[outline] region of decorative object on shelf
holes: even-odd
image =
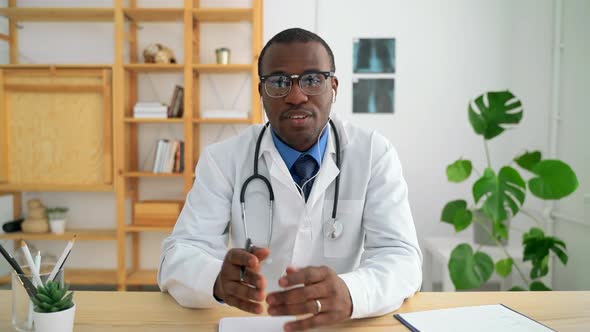
[[[74,322],[76,307],[73,301],[73,292],[67,293],[70,285],[61,286],[59,282],[49,281],[43,286],[38,286],[36,295],[32,300],[35,306],[33,315],[33,319],[35,324],[35,331],[40,332],[65,331],[73,331]]]
[[[540,279],[549,273],[549,261],[553,253],[565,265],[568,260],[565,242],[556,237],[545,235],[542,222],[531,213],[523,209],[527,189],[536,197],[546,200],[557,200],[572,194],[579,186],[576,174],[569,165],[558,159],[543,159],[540,151],[526,152],[512,159],[518,166],[532,175],[527,184],[516,169],[510,166],[503,166],[497,174],[493,169],[488,149],[487,141],[501,134],[510,125],[517,125],[521,120],[523,115],[522,102],[509,91],[495,91],[482,94],[468,104],[468,116],[475,133],[483,137],[487,165],[483,172],[476,171],[479,177],[472,186],[474,204],[469,206],[466,200],[460,199],[448,202],[442,210],[441,221],[452,224],[457,232],[464,230],[474,222],[482,227],[488,238],[503,248],[500,241],[509,237],[509,228],[508,221],[520,212],[535,221],[537,225],[522,235],[523,263],[531,260],[532,268],[527,278],[515,260],[505,251],[507,257],[494,263],[488,254],[478,249],[475,253],[471,245],[464,243],[459,245],[453,250],[448,265],[450,276],[456,289],[471,289],[480,287],[490,279],[494,270],[502,277],[510,276],[513,266],[529,290],[551,290]],[[471,161],[461,158],[448,166],[446,171],[448,180],[456,183],[464,181],[471,175],[473,168]],[[488,226],[479,218],[479,211],[491,221]],[[510,290],[526,290],[517,286]]]
[[[159,43],[154,43],[147,45],[143,52],[144,60],[145,63],[176,63],[176,58],[173,51],[169,48]]]
[[[231,53],[230,49],[223,47],[215,50],[216,56],[216,60],[217,64],[230,64],[231,60],[230,57]]]
[[[49,217],[49,222],[50,228],[52,233],[57,234],[62,234],[65,232],[66,220],[66,213],[70,210],[66,207],[55,207],[51,208],[47,208],[46,210]]]
[[[28,233],[47,233],[49,230],[49,225],[45,206],[42,203],[39,199],[32,199],[27,202],[28,212],[26,219],[21,225],[23,232]]]
[[[25,219],[24,218],[21,218],[6,222],[2,225],[2,230],[6,233],[22,232],[22,224],[23,223]]]

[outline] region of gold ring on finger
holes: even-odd
[[[315,299],[316,307],[317,311],[316,315],[317,314],[321,313],[322,309],[322,305],[320,301],[317,299]]]

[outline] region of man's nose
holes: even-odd
[[[301,104],[307,102],[308,98],[308,96],[302,91],[300,87],[297,79],[292,81],[292,85],[288,95],[285,96],[285,102],[287,103],[296,105]]]

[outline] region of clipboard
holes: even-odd
[[[453,308],[394,314],[393,316],[409,329],[411,332],[428,332],[432,331],[443,332],[464,332],[476,330],[482,332],[502,331],[543,332],[556,331],[509,307],[502,304],[489,305],[472,306]]]

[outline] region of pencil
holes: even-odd
[[[76,234],[75,234],[72,240],[69,241],[61,255],[50,274],[47,280],[48,281],[53,281],[55,277],[59,271],[63,266],[74,244],[76,238]]]
[[[19,280],[21,284],[31,298],[35,297],[37,292],[36,288],[30,280],[24,276],[25,274],[21,267],[20,267],[16,261],[4,248],[0,243],[0,252],[4,257],[17,274]]]

